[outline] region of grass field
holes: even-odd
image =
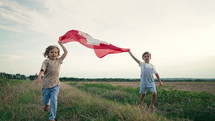
[[[117,102],[108,100],[96,95],[92,95],[86,92],[79,89],[75,86],[72,86],[65,83],[61,83],[61,87],[59,95],[58,104],[58,109],[57,120],[60,121],[109,121],[140,121],[144,120],[149,121],[164,121],[168,119],[161,115],[156,114],[146,110],[147,109],[142,109],[137,105],[122,104]],[[43,106],[41,102],[41,86],[35,86],[32,81],[8,80],[4,80],[0,79],[0,100],[1,98],[0,107],[0,121],[47,121],[49,113],[43,112]]]
[[[205,92],[190,92],[179,90],[175,90],[171,88],[167,87],[158,88],[159,95],[156,102],[156,106],[160,110],[156,113],[153,112],[146,107],[142,109],[139,105],[139,98],[138,87],[132,86],[126,82],[124,86],[119,86],[119,84],[113,83],[109,84],[103,83],[68,83],[62,82],[61,85],[58,102],[58,109],[57,120],[60,121],[129,121],[170,121],[168,120],[177,121],[189,121],[187,120],[200,121],[204,120],[207,121],[213,121],[215,118],[215,96],[209,93]],[[41,86],[35,86],[32,81],[18,80],[6,80],[0,79],[0,121],[44,121],[48,120],[49,113],[44,112],[42,108],[43,108],[41,92]],[[146,104],[148,105],[152,96],[148,95],[145,100]]]
[[[164,82],[164,87],[166,88],[180,90],[188,91],[199,92],[207,92],[212,94],[215,95],[215,82]],[[139,82],[98,82],[101,83],[105,83],[117,86],[134,87],[139,87]],[[86,83],[99,83],[97,82],[83,82]],[[156,85],[158,85],[157,82]]]
[[[159,109],[158,114],[163,115],[170,119],[177,120],[173,118],[182,118],[197,121],[213,121],[215,118],[215,104],[214,99],[215,101],[215,96],[207,92],[198,92],[188,91],[176,90],[169,86],[162,86],[164,87],[159,87],[157,88],[158,92],[158,97],[155,105]],[[138,93],[139,89],[137,85],[131,85],[133,86],[130,85],[135,83],[121,82],[108,82],[108,84],[103,82],[97,83],[99,82],[90,82],[86,83],[84,82],[82,83],[74,83],[73,85],[77,87],[82,90],[95,95],[99,95],[106,99],[122,103],[123,104],[129,104],[134,105],[139,103],[139,95]],[[145,99],[146,104],[149,105],[150,103],[151,98],[150,93]],[[116,86],[111,86],[114,85]]]

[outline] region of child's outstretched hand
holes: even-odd
[[[58,44],[61,45],[64,43],[62,41],[58,41]]]
[[[163,84],[163,82],[161,81],[159,83],[161,87]]]
[[[130,48],[128,51],[129,55],[131,52]]]
[[[35,81],[35,85],[39,85],[41,83],[41,79],[37,78]]]

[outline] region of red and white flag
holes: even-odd
[[[59,38],[59,41],[62,41],[62,43],[73,42],[75,41],[78,42],[83,45],[89,48],[90,48],[94,49],[95,53],[97,56],[97,57],[101,58],[107,55],[107,54],[111,54],[124,52],[128,52],[130,50],[127,48],[120,48],[113,45],[104,41],[99,40],[94,38],[88,34],[80,31],[78,30],[71,30],[69,31],[65,34]]]

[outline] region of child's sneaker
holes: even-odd
[[[44,109],[45,112],[48,112],[50,108],[50,106],[49,105],[45,105],[43,109]]]

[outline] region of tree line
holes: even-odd
[[[108,82],[137,82],[141,80],[138,78],[134,79],[136,78],[131,79],[127,78],[83,78],[67,77],[60,77],[60,81],[86,81],[93,82],[91,81],[103,82],[101,81]],[[210,82],[215,81],[215,78],[201,78],[203,79],[199,78],[162,78],[161,80],[165,82]],[[26,76],[27,75],[16,73],[18,74],[9,74],[4,72],[0,72],[0,79],[12,79],[29,80],[34,80],[36,79],[38,75],[37,74]],[[157,81],[156,78],[155,81]]]
[[[10,74],[2,72],[0,72],[0,78],[3,79],[19,79],[26,80],[27,78],[25,75],[17,73],[18,74]]]
[[[93,78],[95,79],[89,78],[82,78],[66,77],[60,77],[60,80],[63,81],[108,81],[106,82],[111,81],[119,81],[117,82],[124,81],[128,81],[130,82],[135,81],[139,81],[139,79],[134,79],[118,78]],[[13,79],[28,80],[34,80],[36,79],[38,75],[37,74],[28,76],[22,74],[16,73],[18,74],[9,74],[4,72],[0,72],[0,79]]]

